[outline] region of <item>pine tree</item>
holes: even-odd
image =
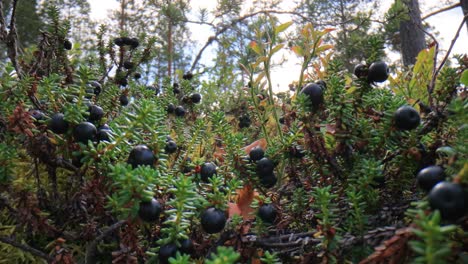
[[[91,11],[91,7],[88,0],[52,0],[41,2],[39,10],[39,13],[42,19],[46,19],[48,10],[52,7],[56,7],[60,12],[62,18],[69,22],[70,29],[69,36],[72,42],[78,42],[84,51],[91,49],[93,45],[91,45],[96,31],[96,23],[92,21],[90,15]]]
[[[331,1],[325,0],[319,0],[315,1],[309,0],[302,0],[297,7],[296,12],[303,14],[297,21],[299,24],[310,23],[318,28],[335,28],[336,35],[332,39],[335,45],[335,50],[339,58],[347,69],[351,70],[359,62],[364,61],[371,56],[369,48],[362,48],[371,46],[373,42],[382,38],[381,34],[372,28],[372,22],[376,14],[371,11],[377,8],[377,1],[360,0],[356,1],[352,0],[335,0]],[[378,41],[380,46],[383,48],[383,41]]]
[[[115,36],[126,35],[143,39],[147,38],[155,37],[157,48],[152,52],[153,59],[140,67],[146,69],[149,79],[156,80],[161,80],[166,76],[175,77],[175,70],[187,68],[189,60],[184,52],[184,47],[189,46],[189,34],[188,29],[185,23],[186,19],[186,14],[191,8],[186,0],[171,1],[167,0],[161,1],[154,1],[144,0],[140,1],[130,0],[120,0],[120,9],[113,12],[111,25],[114,25],[112,32]]]

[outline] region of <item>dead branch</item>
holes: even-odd
[[[9,25],[9,32],[7,31],[6,26],[6,21],[3,15],[3,5],[0,1],[0,40],[6,44],[8,51],[8,56],[17,73],[19,77],[22,77],[23,73],[17,61],[18,49],[18,38],[16,30],[16,12],[18,0],[14,0],[12,4],[12,10],[11,17]]]
[[[458,28],[451,42],[450,46],[441,63],[435,72],[435,73],[432,80],[431,79],[432,84],[431,85],[432,89],[434,89],[435,83],[435,76],[436,78],[442,68],[445,64],[454,46],[459,36],[461,30],[465,22],[468,18],[468,15],[465,15]]]
[[[0,236],[0,242],[7,244],[20,249],[40,258],[44,259],[49,263],[53,261],[53,260],[50,256],[45,253],[26,244],[23,244],[16,241],[8,237],[2,236]]]
[[[432,109],[434,106],[432,95],[433,90],[434,92],[437,77],[439,73],[445,64],[459,36],[461,30],[465,22],[468,18],[468,15],[463,18],[452,40],[448,50],[438,67],[437,64],[437,58],[439,50],[439,44],[434,35],[425,30],[424,28],[420,27],[418,28],[422,31],[432,39],[435,46],[435,52],[433,60],[433,72],[432,77],[427,89],[428,91],[428,98],[430,106]],[[434,109],[437,111],[438,113],[438,109]]]
[[[427,14],[420,19],[424,20],[430,17],[446,11],[448,11],[455,8],[460,6],[461,5],[459,1],[458,3],[457,3],[453,5],[442,8],[428,14]]]
[[[95,258],[98,243],[106,237],[113,233],[115,231],[122,226],[128,222],[125,220],[121,220],[112,225],[105,230],[102,234],[97,237],[90,243],[87,245],[86,250],[85,263],[94,263],[96,262],[94,258]]]
[[[255,236],[246,236],[242,238],[243,242],[252,243],[257,246],[269,248],[285,248],[302,246],[310,243],[314,243],[316,244],[321,242],[323,240],[319,239],[311,238],[316,232],[306,232],[304,233],[282,235],[275,237],[259,238]]]
[[[251,13],[247,14],[231,21],[230,23],[223,25],[218,29],[214,35],[209,37],[207,41],[200,51],[198,53],[194,61],[191,66],[190,70],[192,73],[199,62],[203,53],[207,47],[211,45],[217,38],[217,37],[236,25],[237,24],[249,18],[254,17],[260,14],[288,14],[298,16],[304,19],[308,19],[307,18],[300,14],[296,12],[292,11],[287,11],[267,10],[260,10],[262,11],[258,11]]]
[[[256,246],[266,248],[284,249],[287,253],[299,249],[304,246],[310,244],[319,244],[323,240],[320,238],[314,238],[315,231],[310,232],[298,233],[294,233],[276,236],[266,237],[261,237],[255,234],[248,234],[241,237],[242,242]],[[345,234],[338,242],[339,247],[337,251],[347,251],[357,244],[364,243],[371,246],[376,246],[387,239],[393,236],[402,230],[406,230],[405,228],[399,229],[395,226],[390,226],[386,227],[381,227],[368,231],[361,236],[357,236],[350,234]]]

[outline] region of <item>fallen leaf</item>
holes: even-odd
[[[326,129],[328,134],[329,133],[333,135],[336,133],[336,125],[334,124],[326,124]]]
[[[389,263],[401,263],[407,256],[410,252],[408,244],[408,241],[412,238],[413,234],[411,228],[406,227],[400,229],[396,231],[394,236],[389,239],[385,241],[380,245],[374,248],[374,253],[369,256],[365,259],[358,263],[360,264],[366,264]]]
[[[213,155],[214,158],[221,163],[225,162],[224,161],[224,156],[226,153],[223,147],[216,147],[214,152]]]
[[[229,210],[229,217],[231,217],[236,214],[242,216],[244,220],[250,220],[254,218],[254,215],[251,213],[255,211],[254,210],[251,206],[253,200],[258,194],[250,184],[246,184],[243,188],[237,191],[237,202],[235,203],[230,203],[228,204]]]
[[[254,264],[261,264],[262,263],[260,259],[260,258],[254,256],[251,258],[251,262],[249,263]]]
[[[228,211],[229,217],[232,217],[234,215],[241,215],[241,211],[237,204],[232,202],[229,202],[228,205]]]
[[[244,148],[247,155],[248,154],[249,154],[252,149],[256,147],[260,147],[261,148],[265,151],[267,146],[267,142],[266,139],[262,138],[262,139],[257,140],[252,143]]]

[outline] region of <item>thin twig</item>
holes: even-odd
[[[210,22],[198,21],[186,19],[187,20],[183,20],[183,22],[188,23],[201,25],[205,25],[213,27],[216,27],[215,24],[214,24]]]
[[[432,82],[434,82],[435,84],[434,76],[435,78],[445,64],[456,42],[459,36],[461,30],[465,22],[468,18],[468,15],[465,15],[458,28],[454,37],[453,38],[451,42],[451,44],[446,54],[441,63],[437,69],[433,78]],[[434,88],[433,86],[432,88]]]
[[[1,209],[5,208],[9,210],[11,214],[15,215],[17,214],[17,210],[11,206],[9,202],[6,197],[4,197],[0,196],[0,209]]]
[[[218,247],[222,245],[233,236],[233,232],[229,231],[227,231],[222,233],[217,241],[211,246],[206,255],[206,259],[208,259],[210,256]]]
[[[108,228],[100,235],[93,240],[86,248],[85,264],[86,263],[87,264],[96,262],[94,258],[95,258],[98,243],[106,237],[113,233],[115,231],[122,226],[128,222],[125,220],[121,220],[112,225]]]
[[[190,71],[193,72],[206,48],[210,45],[216,40],[218,36],[222,34],[237,24],[249,18],[256,16],[260,14],[288,14],[298,16],[303,18],[304,19],[308,19],[301,14],[297,12],[291,11],[266,10],[260,10],[262,11],[258,11],[251,13],[247,14],[231,21],[230,23],[222,25],[218,31],[213,35],[215,36],[210,36],[205,44],[202,48],[198,53],[194,61],[191,66]]]
[[[0,242],[2,242],[10,245],[14,247],[18,248],[31,254],[38,257],[45,259],[49,263],[53,261],[53,260],[50,256],[45,253],[26,244],[23,244],[16,241],[8,237],[0,236]]]
[[[304,237],[311,237],[317,232],[307,232],[303,233],[291,234],[277,236],[275,237],[259,238],[255,235],[247,235],[242,238],[243,243],[252,243],[258,246],[272,248],[272,247],[277,248],[296,247],[304,244],[313,243],[319,243],[323,240],[319,239],[313,238],[304,239]]]
[[[426,15],[421,18],[423,20],[424,20],[430,17],[446,11],[448,11],[455,8],[460,6],[461,5],[459,1],[458,3],[455,4],[450,6],[444,7],[446,8],[439,9]]]
[[[214,28],[218,27],[219,28],[212,37],[211,35],[196,56],[194,61],[191,66],[190,71],[194,72],[195,67],[197,66],[202,55],[206,48],[211,45],[213,41],[217,40],[217,37],[225,32],[229,29],[233,28],[236,24],[241,22],[249,18],[256,16],[260,14],[280,14],[278,15],[287,14],[292,15],[296,17],[299,17],[305,21],[313,22],[315,26],[321,27],[326,26],[335,26],[343,24],[347,24],[355,20],[351,19],[337,23],[333,22],[325,23],[319,23],[315,20],[311,21],[312,19],[306,16],[299,12],[295,11],[264,10],[253,12],[239,17],[233,20],[229,23],[219,26],[215,25],[214,22],[206,22],[189,20],[185,20],[184,22],[197,24],[204,25],[208,25]],[[385,23],[384,21],[380,21],[369,19],[365,19],[361,22],[363,23],[368,20],[369,21],[381,23]]]
[[[259,241],[256,243],[259,247],[260,246],[271,248],[280,248],[295,247],[303,244],[301,240],[296,240],[298,241],[288,242],[284,243],[284,242],[275,243],[271,243],[267,242]]]
[[[463,26],[468,17],[468,16],[464,16],[463,20],[461,22],[453,39],[452,38],[451,44],[441,63],[437,67],[437,58],[439,50],[439,44],[434,35],[433,35],[420,26],[419,25],[419,29],[422,31],[432,39],[435,45],[435,52],[433,60],[433,71],[431,80],[428,86],[428,97],[429,103],[431,108],[433,108],[434,104],[432,97],[432,92],[434,91],[437,77],[441,69],[442,69],[446,62],[459,36],[461,29]]]
[[[429,83],[427,88],[428,92],[428,101],[431,108],[433,108],[434,104],[433,103],[432,92],[434,89],[436,77],[437,65],[437,59],[439,51],[439,43],[433,34],[430,33],[426,30],[419,24],[416,24],[419,29],[420,30],[425,34],[429,36],[433,41],[435,49],[433,60],[433,64],[432,77],[431,82]]]
[[[79,169],[70,162],[69,161],[62,158],[57,158],[56,162],[59,167],[67,169],[75,172],[79,171]]]

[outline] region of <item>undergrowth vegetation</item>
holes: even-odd
[[[332,29],[317,30],[310,23],[300,30],[298,38],[290,41],[282,36],[291,23],[281,24],[269,18],[267,30],[259,29],[249,47],[250,60],[241,65],[247,85],[220,92],[213,81],[181,70],[178,79],[157,80],[150,86],[138,81],[139,65],[151,56],[154,39],[130,36],[111,36],[102,26],[94,51],[84,55],[64,44],[69,27],[58,19],[58,10],[51,9],[48,29],[39,44],[13,63],[7,63],[0,68],[0,263],[358,263],[462,263],[467,261],[467,241],[466,193],[468,181],[468,116],[466,94],[468,58],[459,56],[435,73],[433,58],[437,54],[434,47],[422,51],[412,69],[390,67],[383,61],[382,41],[370,42],[366,63],[349,72],[341,61],[333,58],[333,46],[324,41]],[[289,48],[304,62],[289,93],[275,94],[271,77],[272,59],[279,50]]]

